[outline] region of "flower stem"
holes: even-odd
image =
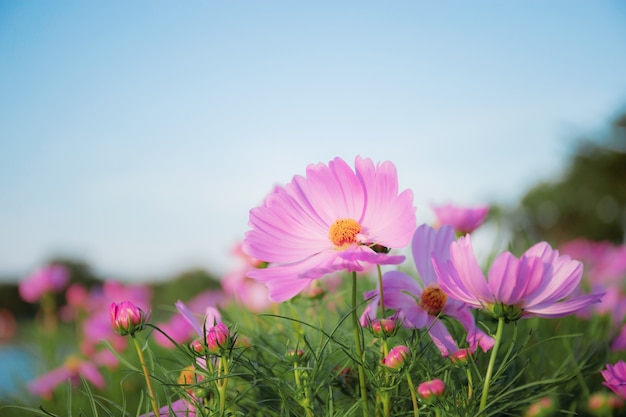
[[[308,384],[303,385],[300,379],[300,372],[298,363],[294,363],[294,374],[297,390],[298,388],[298,395],[303,395],[302,399],[298,399],[299,403],[305,411],[307,417],[313,417],[312,411],[309,406],[310,404],[308,389]]]
[[[362,412],[364,417],[369,417],[367,398],[367,393],[365,375],[365,370],[363,364],[364,358],[361,337],[360,330],[360,326],[356,311],[357,301],[357,277],[356,272],[352,272],[352,316],[354,336],[356,351],[358,359],[357,365],[359,377],[361,399],[362,405]]]
[[[219,365],[222,371],[221,375],[218,374],[218,378],[217,383],[219,395],[219,400],[220,416],[225,416],[226,392],[228,381],[228,365],[226,357],[220,357],[219,359],[220,365]]]
[[[405,371],[410,392],[413,405],[413,411],[414,417],[418,417],[419,415],[419,410],[416,395],[416,390],[413,383],[412,379],[408,371]]]
[[[495,337],[495,342],[491,352],[491,354],[484,382],[483,391],[481,397],[479,412],[483,411],[486,405],[490,386],[491,378],[493,371],[498,350],[501,343],[504,325],[504,318],[500,317],[498,320],[498,324]]]
[[[381,319],[385,318],[386,312],[384,300],[384,292],[382,279],[382,275],[381,266],[377,265],[378,276],[379,286],[379,290],[381,314]]]
[[[131,333],[132,338],[138,354],[142,367],[145,378],[148,391],[151,401],[155,415],[156,416],[160,416],[159,408],[156,399],[149,374],[146,362],[141,347],[137,338],[135,334]]]

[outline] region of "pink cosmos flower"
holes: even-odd
[[[396,167],[388,161],[376,165],[370,160],[356,156],[354,172],[342,158],[336,158],[326,164],[312,164],[307,167],[305,177],[296,175],[286,187],[277,187],[274,192],[268,195],[262,205],[250,211],[249,225],[253,228],[246,233],[243,245],[243,251],[253,258],[261,259],[269,263],[268,268],[250,270],[248,276],[268,285],[270,300],[277,302],[288,300],[302,291],[313,280],[336,271],[362,272],[368,264],[398,264],[404,260],[404,256],[389,256],[389,248],[400,248],[409,243],[416,222],[412,191],[406,190],[399,194]]]
[[[476,326],[471,309],[461,302],[448,297],[439,286],[431,258],[435,258],[442,262],[446,262],[450,259],[449,248],[455,237],[454,229],[450,226],[444,226],[437,230],[425,224],[416,229],[412,242],[412,253],[421,280],[420,284],[412,277],[401,271],[389,271],[384,274],[382,280],[385,307],[398,311],[400,319],[405,327],[414,328],[427,328],[431,338],[444,357],[456,352],[458,347],[443,321],[439,319],[440,315],[451,317],[459,321],[467,331],[467,341],[472,352],[479,346],[486,352],[493,346],[494,340]],[[364,325],[376,316],[380,300],[379,288],[377,290],[365,293],[365,299],[373,297],[361,318],[361,324]]]
[[[573,313],[601,300],[603,293],[570,297],[577,290],[583,271],[582,264],[566,255],[561,256],[545,242],[541,242],[531,247],[518,259],[509,252],[504,252],[497,256],[490,268],[487,281],[475,258],[470,235],[466,235],[450,245],[451,259],[443,262],[432,258],[441,288],[446,294],[473,307],[486,309],[496,317],[510,321],[534,316],[550,318],[562,317]]]
[[[250,257],[243,252],[241,242],[234,247],[233,253],[241,262],[240,266],[227,274],[222,278],[221,283],[225,293],[232,297],[237,303],[253,312],[261,312],[266,310],[273,304],[268,297],[268,289],[264,284],[247,276],[247,272],[252,269],[265,267],[266,263]]]
[[[441,206],[431,206],[436,216],[436,222],[438,226],[449,225],[453,226],[456,231],[460,234],[471,233],[481,225],[487,217],[489,210],[489,206],[463,207],[448,204]]]
[[[69,281],[69,272],[65,266],[57,264],[50,264],[39,269],[19,283],[19,293],[22,299],[29,303],[34,303],[40,300],[43,295],[47,293],[54,293],[62,291]]]
[[[607,364],[606,369],[600,372],[605,381],[601,383],[606,386],[622,398],[626,400],[626,362],[621,360],[614,365]]]
[[[117,364],[117,360],[113,354],[107,350],[103,350],[98,352],[89,359],[73,356],[68,357],[64,364],[48,373],[37,378],[29,383],[27,388],[30,393],[44,398],[50,398],[54,390],[57,386],[70,380],[74,386],[78,386],[81,381],[81,376],[98,388],[105,388],[105,380],[98,368],[101,366],[113,366]]]

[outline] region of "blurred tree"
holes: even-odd
[[[558,181],[542,183],[531,189],[522,199],[519,207],[506,215],[513,234],[512,248],[527,247],[527,242],[545,240],[555,246],[576,238],[582,237],[595,241],[607,240],[617,244],[624,242],[626,230],[626,113],[616,119],[604,140],[582,140],[573,155],[571,160],[562,177]]]

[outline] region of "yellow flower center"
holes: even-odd
[[[78,373],[78,372],[83,361],[77,356],[73,355],[71,355],[66,359],[64,364],[67,369],[71,371],[70,372],[74,373]]]
[[[443,309],[446,303],[447,299],[447,294],[444,293],[438,285],[432,285],[425,288],[423,292],[420,301],[420,305],[429,315],[434,316],[438,315]]]
[[[334,245],[339,248],[344,248],[349,245],[353,244],[357,242],[357,236],[360,232],[361,234],[362,226],[356,221],[347,217],[347,219],[339,219],[330,227],[329,234],[329,238]]]

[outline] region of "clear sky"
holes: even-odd
[[[234,265],[229,250],[247,231],[248,212],[277,184],[284,184],[311,163],[326,162],[338,155],[352,162],[356,154],[396,163],[402,188],[413,188],[419,223],[433,219],[429,204],[514,203],[532,184],[558,176],[577,136],[601,130],[626,104],[626,7],[619,1],[558,0],[546,1],[203,1],[4,1],[0,2],[0,277],[23,275],[52,256],[69,256],[87,262],[99,273],[112,278],[140,280],[159,279],[191,267],[203,267],[219,275]]]

